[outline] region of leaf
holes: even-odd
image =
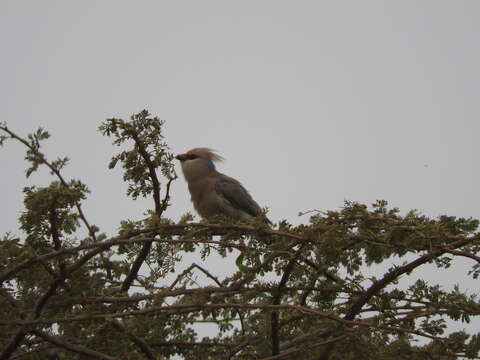
[[[248,267],[247,267],[244,265],[243,264],[244,256],[242,252],[237,258],[235,262],[240,272],[245,273],[248,271]]]

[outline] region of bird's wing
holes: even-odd
[[[216,182],[215,186],[215,190],[218,194],[222,196],[232,204],[232,206],[254,217],[258,215],[261,211],[260,207],[252,198],[248,192],[239,182],[234,179],[224,176]]]

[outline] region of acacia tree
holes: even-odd
[[[442,359],[479,358],[480,336],[463,331],[450,332],[447,325],[456,322],[467,323],[480,314],[478,299],[457,286],[453,291],[444,291],[440,284],[420,280],[405,288],[396,288],[398,279],[417,272],[427,264],[443,269],[449,267],[454,257],[467,258],[474,263],[467,276],[477,278],[480,268],[478,220],[446,216],[432,219],[412,211],[403,216],[383,200],[369,206],[347,201],[341,211],[313,212],[309,224],[294,226],[283,220],[271,228],[260,218],[242,224],[223,217],[196,224],[188,213],[177,223],[165,217],[164,212],[170,205],[170,183],[176,179],[172,156],[162,134],[162,121],[143,110],[129,120],[107,119],[98,129],[123,148],[130,147],[113,157],[109,167],[122,166],[128,187],[127,196],[152,198],[152,207],[143,221],[121,220],[118,234],[106,235],[91,223],[81,204],[88,194],[87,186],[79,180],[68,180],[61,174],[68,158],[51,161],[41,151],[41,142],[50,136],[43,128],[23,139],[2,123],[1,143],[12,139],[25,145],[28,177],[43,165],[49,169],[54,179],[48,187],[25,187],[25,209],[19,219],[21,232],[15,236],[6,233],[0,242],[0,359],[264,359]],[[375,277],[364,276],[365,267],[391,263],[392,258],[405,258],[403,265],[391,267]],[[232,261],[232,272],[213,273],[215,261],[220,256]],[[216,324],[216,334],[206,337],[198,324]],[[182,254],[197,253],[202,260],[195,263],[182,262]],[[201,273],[202,281],[194,280]]]

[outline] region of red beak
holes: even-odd
[[[180,154],[175,157],[175,158],[181,161],[184,161],[188,159],[187,154]]]

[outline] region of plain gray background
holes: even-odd
[[[108,171],[107,162],[116,149],[95,130],[106,117],[126,117],[145,108],[166,121],[165,134],[173,152],[179,153],[200,145],[216,148],[227,160],[217,168],[243,182],[261,206],[269,206],[271,220],[286,219],[296,224],[308,221],[308,216],[298,218],[298,211],[340,209],[345,199],[368,203],[384,198],[405,212],[413,208],[433,217],[443,214],[480,218],[478,206],[478,165],[480,30],[480,2],[456,0],[392,1],[141,1],[0,1],[1,74],[0,89],[1,120],[22,136],[42,125],[53,135],[43,149],[49,158],[68,155],[72,160],[64,175],[84,180],[93,192],[84,205],[89,220],[112,236],[122,218],[141,219],[145,210],[154,206],[148,201],[126,199],[120,170]],[[23,207],[21,189],[28,184],[46,185],[50,180],[45,170],[24,181],[24,148],[9,142],[0,151],[2,200],[0,230],[18,233],[17,219]],[[172,206],[166,215],[176,220],[192,207],[183,178],[172,185]],[[473,293],[477,291],[477,281],[464,281]],[[463,259],[461,277],[472,261]],[[445,272],[453,284],[461,278]]]

